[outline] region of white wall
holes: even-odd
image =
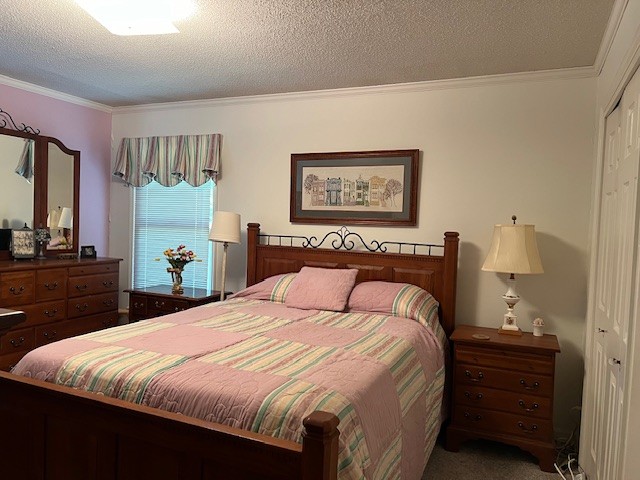
[[[321,234],[336,227],[289,224],[290,153],[420,148],[421,152],[418,226],[414,228],[353,227],[367,239],[438,242],[447,229],[461,232],[458,286],[457,322],[498,328],[506,307],[500,297],[506,290],[506,276],[479,270],[490,243],[493,224],[507,222],[514,213],[521,223],[535,223],[545,274],[519,278],[519,291],[523,299],[516,308],[522,328],[530,332],[532,319],[541,315],[547,323],[546,331],[558,335],[562,349],[557,368],[556,428],[567,432],[573,427],[569,408],[580,403],[587,280],[589,207],[594,154],[595,78],[510,81],[508,76],[495,84],[457,83],[458,87],[431,89],[426,85],[403,89],[382,88],[320,94],[316,93],[159,106],[116,109],[113,116],[114,154],[121,137],[209,133],[224,134],[222,175],[219,181],[219,209],[240,212],[243,224],[259,221],[266,233]],[[128,285],[130,225],[130,197],[126,187],[114,180],[111,187],[110,256],[124,257],[122,285]],[[227,284],[234,292],[245,285],[246,244],[230,247]]]

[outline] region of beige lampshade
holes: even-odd
[[[215,211],[213,221],[210,231],[209,239],[213,241],[220,242],[234,243],[235,244],[240,243],[240,215],[236,213],[220,211]]]
[[[519,274],[535,274],[544,273],[537,245],[534,225],[513,224],[495,225],[491,244],[489,252],[482,267],[482,271],[489,271]]]
[[[72,209],[68,207],[63,207],[60,216],[58,223],[58,228],[65,228],[69,229],[73,228],[73,220]]]

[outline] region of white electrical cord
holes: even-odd
[[[575,480],[575,476],[571,468],[571,463],[576,460],[572,458],[570,458],[568,464],[568,468],[571,475],[572,480]]]
[[[559,475],[565,480],[567,480],[567,479],[561,471],[557,464],[555,463],[554,462],[554,466]]]

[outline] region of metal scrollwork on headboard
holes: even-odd
[[[0,127],[3,128],[9,127],[15,130],[36,135],[40,135],[40,130],[27,125],[23,123],[19,124],[21,125],[16,124],[12,117],[9,113],[5,111],[0,108]]]
[[[431,255],[433,248],[443,249],[445,245],[406,242],[398,242],[388,241],[380,242],[373,240],[367,244],[360,234],[349,231],[346,226],[343,226],[336,231],[327,233],[319,242],[316,236],[309,237],[292,235],[276,235],[260,234],[259,237],[266,245],[291,246],[300,246],[304,248],[320,249],[325,242],[330,242],[331,247],[335,250],[353,250],[357,245],[354,240],[358,240],[361,247],[370,252],[393,253],[406,253],[417,254],[419,249],[426,250],[426,255]],[[388,252],[389,247],[396,247],[394,252]]]

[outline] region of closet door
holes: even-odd
[[[625,384],[628,373],[627,356],[630,350],[629,339],[635,292],[634,281],[636,265],[635,248],[637,241],[638,166],[640,162],[640,142],[638,126],[640,89],[640,73],[636,73],[626,89],[620,104],[607,119],[600,211],[597,259],[595,277],[595,297],[593,317],[591,355],[587,360],[587,377],[583,420],[585,424],[583,441],[588,443],[589,459],[580,458],[590,475],[600,480],[611,480],[620,478],[621,463],[625,454],[625,424],[623,420],[626,415],[629,401]]]

